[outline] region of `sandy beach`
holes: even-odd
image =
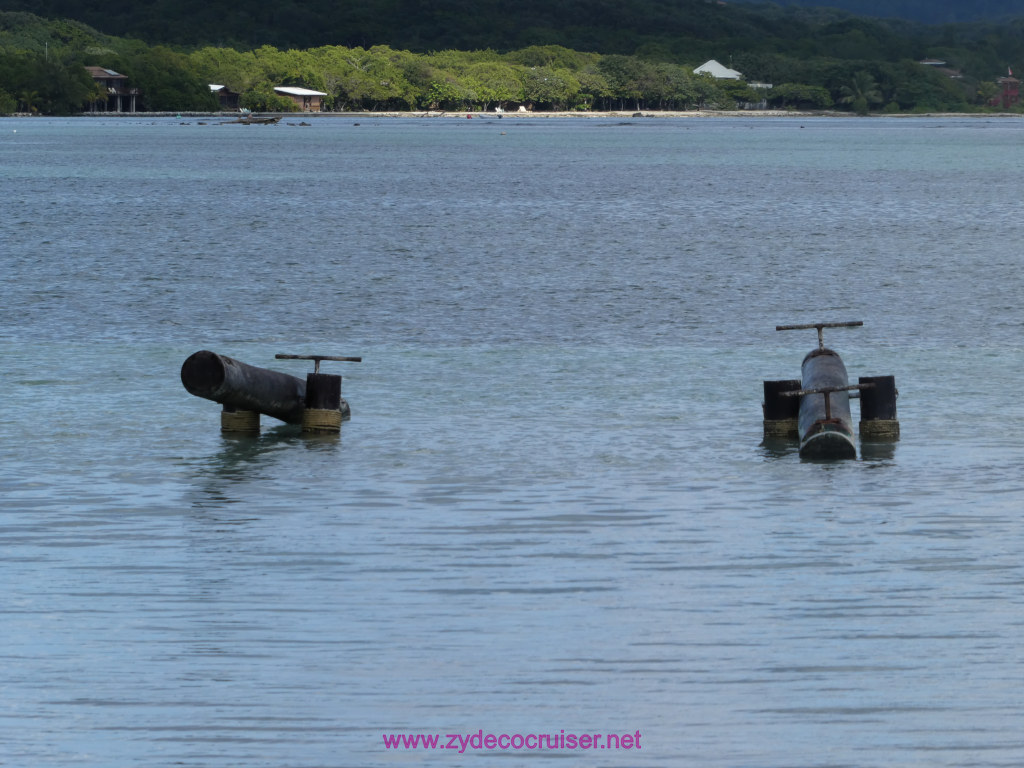
[[[822,118],[854,118],[862,116],[846,111],[831,110],[817,111],[783,110],[699,110],[677,111],[637,110],[605,111],[547,111],[519,112],[429,111],[412,111],[297,112],[271,113],[252,113],[251,117],[278,117],[284,120],[333,118],[360,119],[395,118],[502,119],[550,119],[554,118],[599,119],[653,119],[676,118],[713,119],[730,118],[778,119],[795,118],[805,119]],[[82,113],[81,117],[146,117],[150,118],[167,117],[187,119],[196,118],[239,118],[238,112],[206,112],[183,111],[179,112],[148,112],[118,113],[114,112]],[[906,119],[921,118],[1024,118],[1024,113],[998,112],[949,113],[943,112],[911,113],[875,113],[866,116],[872,118]],[[10,117],[40,117],[37,115],[15,114]]]
[[[343,112],[312,114],[306,112],[303,116],[346,117],[386,117],[449,118],[465,119],[470,118],[514,118],[518,119],[577,118],[627,119],[644,118],[757,118],[768,119],[791,118],[854,118],[859,116],[851,112],[834,110],[814,111],[786,110],[700,110],[678,111],[636,110],[615,111],[551,111],[515,112],[427,111],[401,112]],[[904,113],[884,114],[875,112],[867,116],[874,118],[1023,118],[1024,114],[1003,112],[957,113]],[[297,113],[285,113],[285,117],[293,116]]]

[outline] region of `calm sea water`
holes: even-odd
[[[0,119],[0,388],[4,394],[0,434],[0,766],[349,766],[561,763],[683,767],[1018,766],[1024,763],[1024,484],[1021,220],[1024,122],[1014,119],[325,119],[252,127],[145,119]],[[865,445],[855,462],[802,463],[792,447],[761,444],[761,381],[796,377],[815,332],[775,332],[775,324],[863,319],[864,328],[826,332],[852,375],[895,375],[903,437],[897,445]],[[178,379],[181,362],[199,348],[302,376],[310,366],[274,354],[363,355],[362,364],[323,364],[342,375],[353,415],[338,438],[310,439],[266,416],[258,439],[221,435],[218,405],[189,396]],[[427,751],[385,748],[384,734],[478,734],[641,733],[640,749]]]

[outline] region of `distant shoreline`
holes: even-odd
[[[958,118],[980,118],[989,119],[1024,118],[1024,113],[998,112],[962,112],[894,113],[890,114],[874,113],[864,116],[849,112],[829,110],[816,111],[780,110],[711,110],[667,111],[647,110],[520,112],[428,111],[343,112],[318,112],[252,113],[251,117],[279,117],[283,120],[332,119],[416,118],[431,119],[545,119],[562,118],[585,119],[655,119],[678,118],[712,119],[731,118],[776,119],[852,118],[865,117],[873,119]],[[82,113],[74,117],[109,118],[136,118],[227,119],[240,117],[239,112],[207,112],[184,111],[180,112],[148,112],[120,113],[114,112]],[[21,113],[7,116],[16,118],[57,117]]]
[[[503,118],[532,119],[566,118],[593,119],[629,119],[700,118],[707,119],[739,117],[765,119],[808,118],[850,118],[863,117],[850,112],[834,111],[737,110],[658,111],[653,110],[624,110],[618,111],[506,112],[500,115],[493,112],[448,111],[444,112],[380,112],[302,113],[305,117],[406,117],[463,119],[472,118],[498,119]],[[995,113],[901,113],[889,114],[873,113],[865,117],[874,118],[965,118],[970,117],[993,118],[1024,118],[1024,114],[1003,112]],[[301,113],[284,113],[285,119]]]

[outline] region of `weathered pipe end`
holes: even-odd
[[[186,390],[193,395],[207,399],[235,409],[255,411],[290,423],[301,424],[306,386],[306,382],[288,374],[252,366],[229,357],[203,350],[192,354],[182,365],[181,380]]]
[[[216,395],[225,382],[225,365],[220,355],[209,351],[203,350],[195,353],[186,359],[181,368],[181,382],[189,393],[202,398],[216,400]]]

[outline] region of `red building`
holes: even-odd
[[[1013,77],[1012,73],[1012,69],[1008,68],[1008,76],[999,78],[996,82],[999,87],[1000,91],[999,95],[990,102],[991,106],[1000,106],[1005,109],[1007,109],[1017,104],[1020,99],[1020,85],[1021,81]]]

